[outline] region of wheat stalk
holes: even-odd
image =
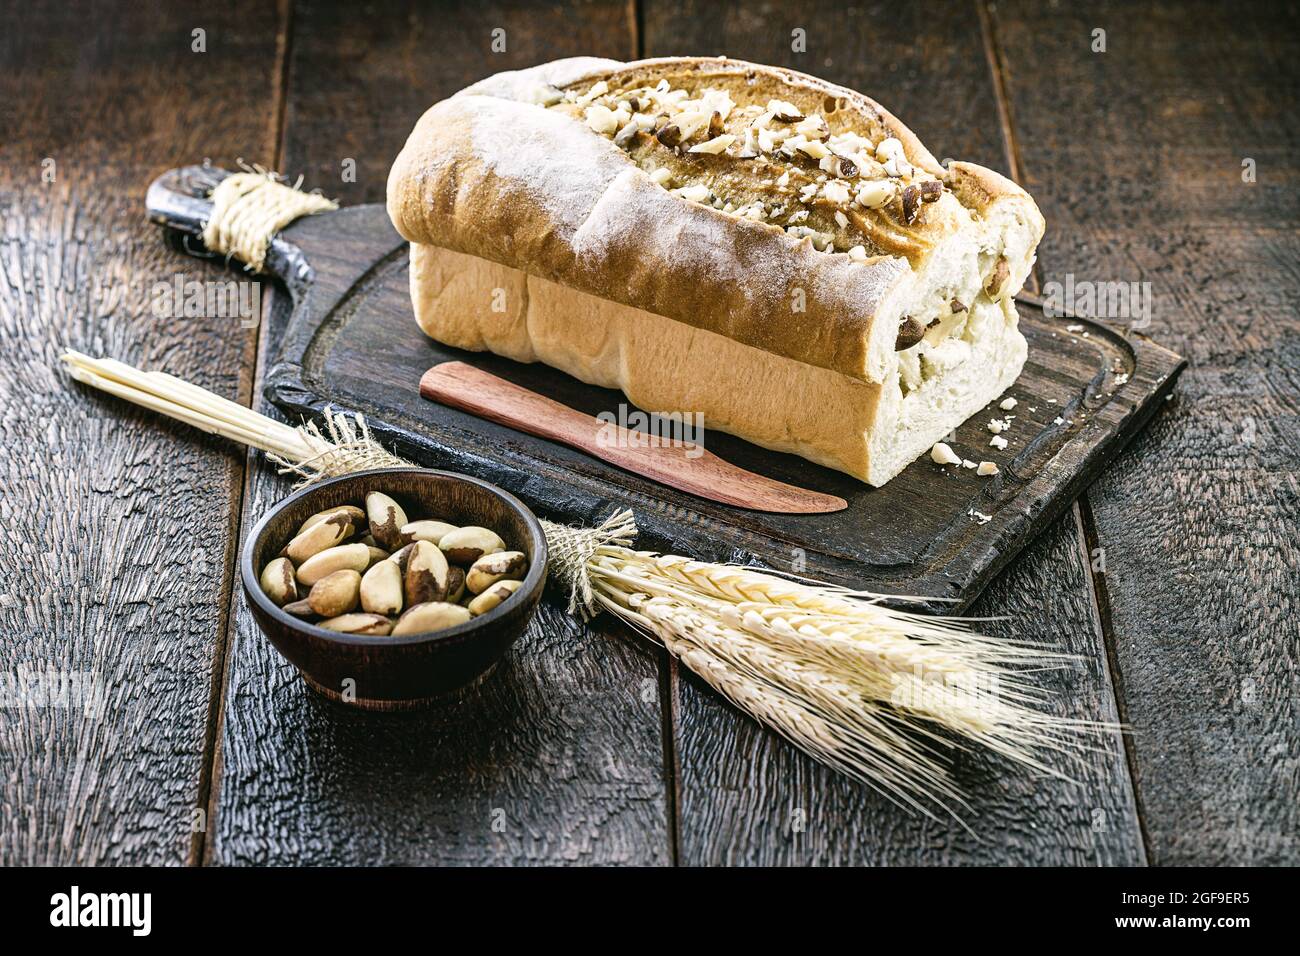
[[[570,610],[586,614],[602,608],[660,642],[668,651],[732,703],[821,762],[874,787],[898,803],[931,815],[926,799],[950,811],[964,802],[941,757],[940,745],[980,745],[1037,771],[1063,776],[1043,759],[1048,753],[1074,760],[1086,748],[1087,736],[1115,731],[1115,726],[1065,719],[1041,711],[1044,693],[1025,679],[1036,668],[1066,666],[1071,657],[1029,644],[988,638],[960,619],[915,614],[884,603],[882,596],[783,577],[755,569],[629,549],[637,531],[630,512],[621,512],[593,530],[542,522],[551,552],[551,572],[571,590]],[[142,372],[122,363],[70,351],[63,357],[75,379],[199,428],[263,450],[284,472],[298,475],[300,485],[359,470],[410,464],[384,450],[371,436],[362,417],[327,411],[325,433],[314,424],[293,428],[162,372]]]
[[[840,771],[878,787],[889,796],[916,808],[915,796],[923,793],[942,805],[961,799],[934,754],[937,726],[1037,770],[1063,776],[1034,754],[1036,749],[1074,754],[1080,750],[1078,734],[1109,729],[1092,723],[1063,720],[1030,707],[1043,695],[1028,685],[1010,665],[1036,660],[1064,662],[1069,656],[1012,644],[1004,645],[969,630],[965,623],[913,614],[880,604],[876,597],[852,598],[840,589],[791,581],[756,570],[611,547],[603,549],[588,565],[594,588],[604,607],[657,635],[670,650],[679,643],[721,660],[759,685],[759,692],[787,705],[792,699],[838,730],[833,749],[813,748],[787,733],[791,740]],[[759,707],[749,711],[779,731],[786,732]]]
[[[781,653],[747,632],[725,626],[706,613],[659,597],[638,601],[636,595],[622,594],[623,601],[616,600],[602,587],[599,597],[605,608],[648,631],[685,664],[756,719],[782,734],[806,752],[844,774],[871,784],[896,801],[932,815],[916,798],[921,793],[945,806],[944,800],[962,801],[932,749],[900,732],[895,716],[837,677]],[[744,700],[736,700],[732,686],[744,687]],[[727,684],[714,680],[720,672],[729,675]]]

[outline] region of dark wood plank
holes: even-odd
[[[1107,753],[1094,755],[1077,776],[1083,786],[1073,788],[982,759],[961,763],[957,777],[972,795],[971,824],[984,839],[979,843],[953,824],[938,825],[904,813],[870,791],[827,772],[686,680],[679,684],[677,757],[680,767],[680,859],[690,863],[789,863],[1142,862],[1141,840],[1122,750],[1115,740]],[[957,156],[1008,172],[991,77],[979,41],[979,21],[974,6],[932,3],[913,7],[882,3],[850,8],[837,4],[756,4],[722,10],[706,3],[679,7],[651,2],[645,9],[645,53],[719,53],[801,69],[867,92],[904,119],[938,156]],[[1082,668],[1053,680],[1062,714],[1111,721],[1117,716],[1095,623],[1079,533],[1070,517],[1058,522],[990,587],[979,611],[1011,615],[1010,633],[1058,642],[1086,659]],[[792,52],[791,30],[807,30],[807,53]],[[796,820],[804,833],[790,832]]]
[[[227,279],[225,267],[174,256],[141,214],[148,181],[182,157],[226,162],[268,146],[267,114],[274,92],[278,14],[273,5],[249,2],[195,11],[173,4],[21,4],[0,11],[0,383],[3,513],[0,547],[10,567],[0,600],[0,672],[12,681],[23,668],[71,679],[84,673],[104,694],[104,707],[94,717],[61,705],[0,707],[0,864],[179,864],[196,848],[195,811],[203,806],[211,742],[209,699],[223,642],[243,456],[231,447],[75,386],[59,370],[58,356],[67,346],[149,367],[160,365],[229,397],[247,397],[252,335],[234,318],[155,318],[151,310],[155,281]],[[190,52],[195,28],[206,30],[206,53]]]
[[[567,56],[602,56],[625,60],[634,53],[634,26],[631,4],[614,0],[584,0],[539,5],[522,0],[453,0],[435,5],[409,0],[381,4],[371,15],[360,12],[355,4],[321,1],[295,4],[294,46],[290,79],[292,94],[286,108],[285,151],[287,166],[346,205],[384,201],[388,171],[419,116],[437,101],[488,75]],[[355,159],[355,182],[343,179],[344,162]],[[505,51],[494,52],[492,46],[496,30],[504,31]]]
[[[1095,3],[1054,6],[998,2],[992,19],[1004,55],[1027,187],[1039,200],[1050,226],[1040,257],[1045,280],[1150,281],[1153,294],[1151,334],[1191,359],[1171,408],[1089,492],[1098,545],[1103,548],[1113,636],[1153,862],[1164,864],[1300,863],[1300,734],[1297,641],[1300,508],[1294,456],[1300,372],[1295,302],[1300,295],[1300,176],[1294,108],[1300,88],[1300,17],[1294,5],[1156,3],[1141,8]],[[1090,51],[1094,28],[1107,30],[1107,53]],[[1242,164],[1248,157],[1257,163],[1258,182],[1243,183]]]
[[[208,858],[213,863],[661,863],[670,861],[669,807],[663,766],[657,653],[619,634],[613,637],[572,623],[551,594],[534,624],[476,696],[421,715],[352,714],[320,702],[257,632],[241,600],[236,604],[221,746],[220,785]],[[309,183],[348,201],[382,201],[388,166],[419,114],[436,100],[489,73],[565,55],[587,54],[626,57],[632,47],[629,8],[621,2],[551,6],[465,4],[449,10],[414,4],[381,17],[358,17],[354,6],[305,4],[296,9],[284,169],[310,172]],[[244,530],[289,488],[287,483],[258,468],[251,470]],[[280,309],[260,347],[260,377],[277,350],[286,315]],[[340,162],[357,159],[357,183],[338,183]],[[507,53],[490,52],[491,29],[507,29]]]

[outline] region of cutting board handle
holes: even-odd
[[[201,258],[218,258],[221,254],[206,249],[201,237],[213,210],[211,194],[217,185],[236,172],[204,163],[172,169],[157,177],[149,186],[145,201],[148,220],[162,226],[171,246],[188,255]],[[271,238],[262,273],[281,280],[295,298],[301,290],[303,277],[310,268],[306,251],[301,247],[300,232],[291,239],[285,235],[307,219],[330,214],[326,212],[296,220]]]
[[[232,171],[205,164],[171,169],[156,178],[149,186],[146,197],[146,209],[150,221],[189,236],[200,236],[212,212],[211,191],[222,181],[232,175]],[[198,251],[186,250],[196,255],[202,252],[200,246]]]

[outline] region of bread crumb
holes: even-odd
[[[956,464],[960,464],[962,459],[954,452],[950,446],[943,442],[939,442],[934,444],[931,450],[931,457],[934,462],[941,465]]]
[[[1014,409],[1018,403],[1016,399],[1011,397],[1008,397],[998,404],[1002,410],[1006,410],[1008,411]]]
[[[961,463],[962,467],[968,469],[973,469],[977,468],[977,463],[973,461],[967,459],[963,459]]]
[[[981,461],[978,466],[977,470],[977,474],[981,476],[989,476],[998,474],[999,470],[997,465],[990,461]]]
[[[1008,444],[1007,439],[995,435],[994,437],[990,439],[989,445],[1002,450],[1007,448]]]

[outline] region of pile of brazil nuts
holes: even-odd
[[[278,606],[321,627],[343,633],[369,635],[410,635],[441,630],[466,622],[499,606],[520,588],[529,563],[524,552],[507,550],[502,537],[486,527],[458,526],[434,519],[410,521],[401,506],[388,495],[373,490],[365,496],[364,508],[345,504],[318,513],[307,519],[277,557],[266,564],[259,577],[262,590]]]

